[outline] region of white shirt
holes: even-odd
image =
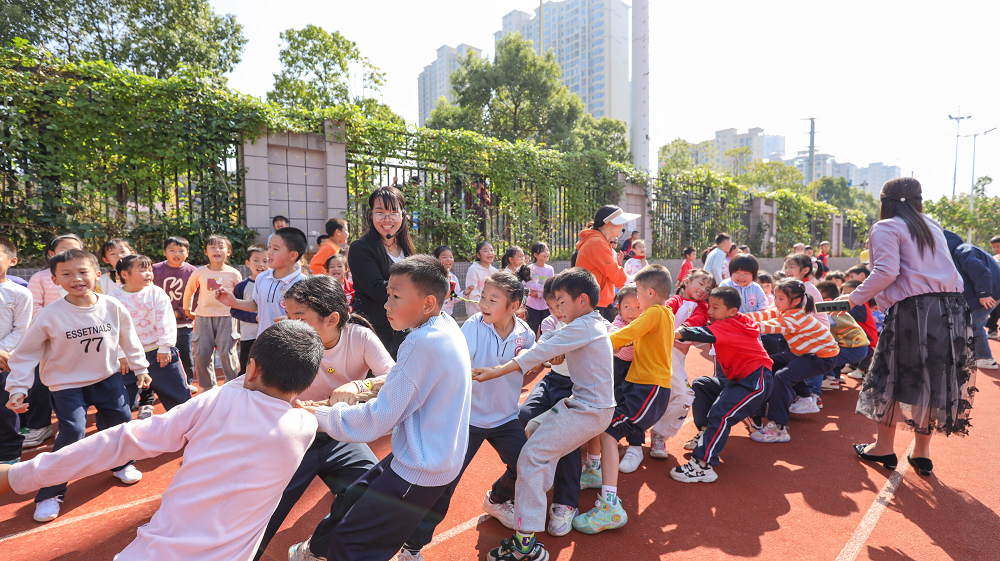
[[[488,367],[504,364],[514,358],[523,349],[530,349],[534,343],[534,336],[528,324],[515,316],[513,329],[505,339],[501,339],[493,324],[484,322],[482,314],[478,313],[469,318],[461,327],[467,342],[473,368],[480,367]],[[470,426],[487,429],[497,427],[518,417],[518,403],[523,383],[523,374],[514,372],[485,382],[473,382]]]
[[[33,302],[32,294],[28,289],[12,281],[8,280],[0,284],[0,350],[11,353],[21,340],[27,331],[28,326],[31,322]]]
[[[135,293],[125,291],[123,287],[119,287],[111,292],[109,296],[118,300],[126,309],[130,315],[137,334],[144,350],[149,351],[155,349],[160,353],[166,354],[171,352],[171,348],[176,346],[176,337],[177,329],[170,298],[162,289],[154,285],[150,285]]]
[[[274,318],[286,316],[284,294],[290,286],[304,277],[300,268],[296,266],[291,274],[279,279],[274,278],[274,269],[270,269],[258,275],[254,284],[253,299],[257,305],[258,330],[257,337],[274,323]]]

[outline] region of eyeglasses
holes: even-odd
[[[387,219],[394,222],[401,220],[402,214],[401,212],[392,212],[388,213],[378,212],[374,212],[373,215],[374,219],[378,221],[384,221]]]

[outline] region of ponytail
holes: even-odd
[[[804,297],[804,303],[802,307],[807,314],[811,314],[815,312],[815,305],[813,296],[807,293]]]
[[[366,328],[374,332],[374,329],[370,322],[364,317],[357,314],[351,313],[347,323],[358,325],[362,327]]]
[[[790,303],[799,298],[799,306],[793,306],[793,309],[801,309],[810,314],[815,312],[815,303],[813,297],[806,292],[806,286],[803,281],[790,277],[780,280],[774,289],[775,292],[779,291],[787,297]]]

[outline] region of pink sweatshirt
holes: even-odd
[[[252,559],[262,534],[281,495],[315,436],[317,425],[314,415],[257,391],[245,390],[242,376],[213,391],[203,393],[163,414],[119,425],[89,436],[54,453],[43,453],[29,461],[15,464],[9,472],[9,482],[16,493],[26,494],[39,488],[105,471],[131,460],[139,460],[184,449],[182,465],[162,495],[161,505],[148,524],[138,527],[137,536],[115,559],[119,561],[145,560],[170,561],[240,561]]]
[[[28,281],[28,288],[32,294],[33,303],[32,314],[32,318],[37,317],[40,310],[66,295],[65,291],[52,281],[51,271],[47,268],[33,274]]]
[[[108,295],[120,301],[129,313],[132,319],[135,329],[143,348],[146,352],[156,349],[161,353],[170,353],[172,347],[176,346],[177,327],[170,299],[162,289],[154,285],[150,285],[135,293],[125,291],[123,287],[118,287]]]
[[[333,390],[349,382],[364,379],[369,369],[377,377],[387,375],[395,364],[375,333],[369,329],[358,325],[349,323],[341,332],[341,339],[333,348],[324,350],[319,372],[310,387],[298,396],[299,401],[329,399]]]

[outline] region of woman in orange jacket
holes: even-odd
[[[621,235],[625,224],[640,217],[642,215],[624,212],[620,207],[613,205],[604,205],[595,214],[593,225],[580,233],[580,239],[576,245],[577,253],[576,266],[584,268],[594,274],[601,289],[597,309],[609,321],[614,321],[616,311],[613,305],[616,287],[620,288],[626,284],[626,276],[621,264],[623,254],[617,255],[610,242]]]

